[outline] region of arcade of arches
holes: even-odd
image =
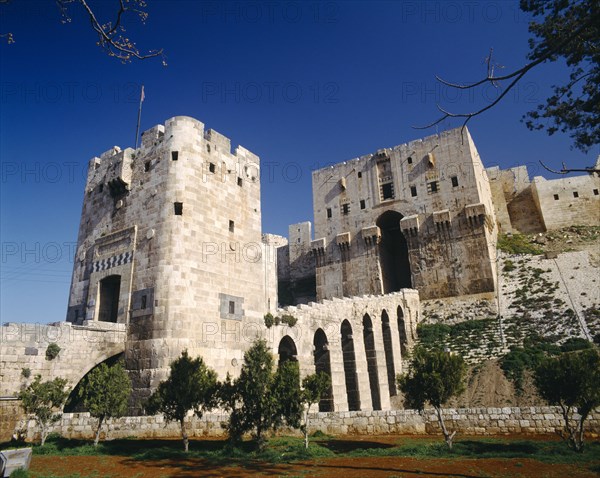
[[[390,408],[390,397],[397,395],[396,376],[402,372],[402,357],[407,351],[413,334],[407,329],[411,327],[405,320],[405,313],[400,305],[394,310],[381,309],[378,313],[371,310],[363,314],[361,320],[352,320],[344,319],[336,324],[326,324],[309,333],[310,337],[298,336],[290,330],[274,344],[280,365],[289,359],[299,361],[302,376],[317,372],[323,372],[330,376],[332,385],[319,402],[319,411],[324,412],[337,411],[382,410]]]

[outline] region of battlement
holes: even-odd
[[[390,154],[399,154],[409,156],[425,149],[434,149],[442,143],[459,141],[462,145],[473,142],[467,127],[463,128],[456,128],[405,143],[391,147],[379,149],[373,153],[360,156],[334,165],[330,165],[317,169],[313,171],[313,177],[328,172],[339,170],[345,170],[350,166],[360,170],[363,164],[367,163],[373,159],[380,160],[389,159]]]

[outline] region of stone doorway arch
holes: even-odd
[[[412,284],[411,273],[407,242],[400,228],[400,221],[403,216],[398,211],[389,210],[380,215],[376,222],[381,232],[381,240],[379,246],[379,258],[383,290],[384,294],[398,291],[403,288],[411,288]]]

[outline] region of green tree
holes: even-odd
[[[244,433],[251,432],[259,448],[263,447],[265,442],[264,433],[271,429],[276,429],[284,424],[298,428],[301,416],[300,384],[298,364],[290,361],[284,363],[274,372],[274,359],[264,340],[258,340],[246,351],[240,375],[233,383],[225,386],[228,390],[222,400],[230,411],[230,417],[227,427],[231,439],[235,441],[240,439]]]
[[[41,446],[44,446],[49,430],[50,425],[59,421],[62,415],[62,410],[70,391],[66,388],[67,380],[60,378],[56,378],[50,381],[41,382],[41,375],[36,375],[34,381],[26,388],[21,391],[18,396],[26,413],[32,415],[40,428],[41,436]]]
[[[582,452],[584,448],[584,423],[590,412],[600,405],[600,354],[596,348],[564,353],[555,358],[547,358],[537,368],[534,375],[537,388],[541,396],[551,404],[560,406],[565,424],[561,435],[574,450]]]
[[[487,67],[487,77],[471,83],[453,83],[437,78],[441,83],[451,88],[462,90],[491,86],[502,89],[495,99],[476,111],[466,112],[451,112],[438,105],[443,115],[423,128],[429,128],[449,118],[463,118],[465,126],[469,120],[492,108],[505,98],[508,94],[529,71],[545,63],[564,61],[569,69],[569,80],[552,86],[553,94],[535,109],[524,116],[523,120],[530,130],[545,130],[550,136],[557,132],[570,133],[575,147],[585,152],[600,142],[600,50],[600,3],[596,0],[520,0],[520,9],[532,17],[528,27],[530,32],[528,62],[522,67],[505,74],[496,75],[498,65],[493,62],[492,51],[486,59]]]
[[[452,449],[452,442],[456,432],[449,433],[443,419],[443,407],[449,399],[460,394],[464,389],[464,382],[466,374],[466,366],[463,358],[459,355],[438,351],[427,351],[418,347],[414,352],[409,364],[409,372],[398,377],[398,384],[405,397],[405,406],[423,411],[426,403],[430,403],[436,411],[439,423],[448,447]]]
[[[189,442],[185,419],[189,411],[193,410],[197,417],[201,418],[204,412],[213,408],[217,405],[218,382],[215,371],[206,366],[201,356],[194,359],[189,357],[187,350],[184,350],[179,358],[172,362],[170,366],[170,375],[168,379],[160,383],[157,389],[150,398],[146,406],[148,413],[154,414],[159,412],[163,414],[168,421],[178,421],[180,425],[184,449],[187,453],[189,447]]]
[[[308,449],[309,443],[308,434],[310,409],[312,405],[318,403],[324,394],[328,391],[331,386],[331,380],[329,375],[324,372],[318,372],[320,373],[311,374],[305,377],[302,381],[302,391],[301,398],[302,402],[305,406],[304,415],[304,422],[301,428],[304,435],[305,448]]]
[[[94,447],[98,445],[102,425],[105,420],[112,417],[119,417],[124,415],[127,410],[127,406],[131,391],[131,382],[128,375],[121,362],[118,362],[110,367],[105,363],[103,363],[93,369],[84,379],[82,385],[79,390],[79,396],[88,410],[91,416],[98,420],[94,443]]]

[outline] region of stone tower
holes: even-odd
[[[186,348],[193,357],[199,355],[223,377],[227,371],[237,375],[244,351],[259,330],[263,315],[277,307],[274,246],[263,242],[261,235],[260,176],[259,157],[239,145],[232,153],[230,140],[213,130],[204,130],[204,124],[192,118],[178,116],[143,133],[141,147],[136,150],[115,147],[90,161],[78,237],[78,250],[73,273],[67,320],[76,324],[92,321],[101,322],[109,329],[111,323],[127,324],[126,365],[131,372],[136,396],[142,399],[167,374],[169,363]]]

